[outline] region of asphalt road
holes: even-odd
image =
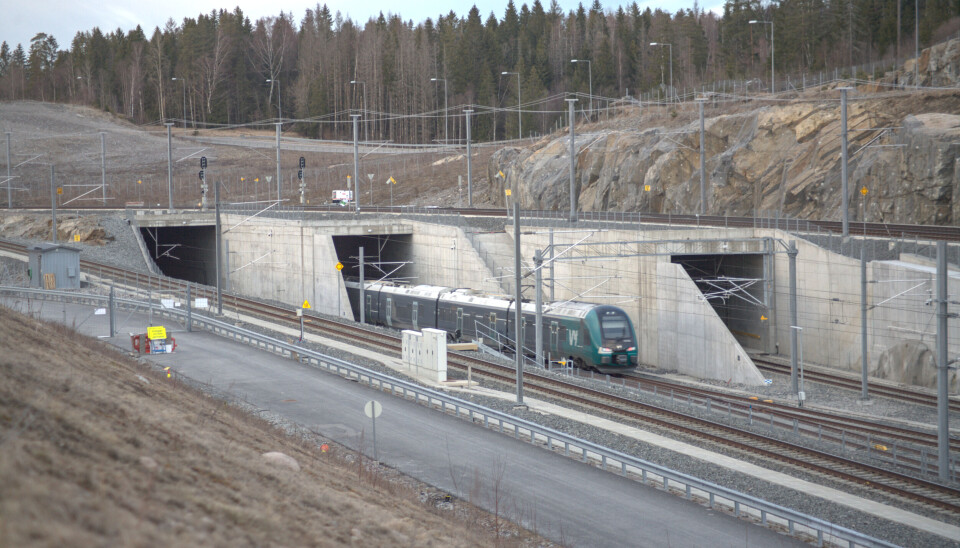
[[[374,398],[382,404],[384,413],[376,420],[378,460],[426,483],[431,484],[522,524],[557,542],[570,546],[765,546],[800,546],[798,541],[663,492],[452,417],[304,365],[203,332],[187,333],[168,323],[167,327],[178,342],[177,353],[150,357],[162,366],[171,366],[177,373],[237,395],[258,408],[266,409],[312,429],[354,450],[362,445],[364,454],[373,456],[372,424],[362,411],[365,403]],[[108,317],[92,315],[92,307],[34,302],[31,309],[45,318],[77,325],[78,331],[103,338],[108,328]],[[123,349],[130,349],[129,332],[143,332],[149,321],[147,315],[118,312],[118,335],[108,340]]]

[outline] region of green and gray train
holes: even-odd
[[[365,283],[364,316],[367,323],[401,329],[421,330],[428,327],[446,331],[450,340],[456,341],[497,338],[497,334],[514,339],[516,314],[515,300],[505,296],[482,294],[470,290],[424,285],[412,286],[389,283]],[[628,315],[620,307],[580,302],[544,304],[543,329],[544,358],[553,361],[570,361],[578,367],[608,373],[618,373],[636,369],[638,357],[636,335]],[[535,307],[533,303],[522,302],[523,346],[528,354],[535,348]],[[354,317],[360,318],[360,284],[354,280],[346,283]]]

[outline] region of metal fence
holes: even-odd
[[[533,444],[646,484],[655,484],[686,498],[705,501],[712,508],[730,512],[737,517],[752,517],[764,525],[778,525],[784,527],[792,534],[806,534],[816,538],[818,547],[826,542],[844,543],[849,546],[890,547],[895,545],[809,515],[798,512],[707,481],[672,470],[553,429],[375,371],[209,317],[195,314],[190,318],[191,325],[256,348],[294,359],[311,366],[366,384],[370,387],[470,421]],[[0,294],[24,298],[76,302],[81,304],[106,305],[110,299],[102,296],[60,291],[47,291],[16,287],[0,287]],[[187,312],[173,308],[156,309],[153,304],[119,297],[115,302],[120,307],[147,310],[186,322]]]

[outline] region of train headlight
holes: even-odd
[[[636,347],[629,347],[628,349],[627,347],[627,352],[631,352],[636,350]]]
[[[600,355],[601,354],[612,354],[612,349],[605,347],[600,347],[598,351]]]

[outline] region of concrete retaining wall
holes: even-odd
[[[936,387],[936,307],[932,300],[935,295],[935,267],[928,265],[918,265],[897,261],[876,261],[867,263],[867,301],[868,375],[903,383],[931,387]],[[798,240],[797,276],[798,322],[802,328],[803,361],[835,366],[840,369],[858,373],[862,371],[861,332],[861,286],[860,261],[830,252],[803,240]],[[788,256],[777,254],[777,315],[784,320],[789,318]],[[781,355],[790,356],[789,321],[780,321],[777,330],[777,343]],[[960,355],[960,322],[950,321],[948,339],[950,356]],[[954,271],[950,275],[948,294],[960,294],[960,274]],[[950,392],[956,394],[960,389],[960,380],[955,370],[950,375]],[[790,234],[778,233],[777,237],[791,240]]]
[[[700,297],[701,293],[682,267],[670,263],[669,249],[679,254],[698,252],[758,252],[754,249],[723,247],[720,243],[698,241],[719,238],[717,231],[704,229],[646,232],[626,230],[559,232],[554,233],[554,244],[573,245],[589,235],[588,242],[607,242],[588,251],[569,250],[562,256],[573,259],[579,254],[614,256],[639,252],[651,255],[616,258],[556,261],[555,276],[558,282],[555,296],[557,300],[572,299],[619,306],[629,314],[637,332],[640,362],[694,376],[754,385],[761,383],[764,378],[710,305]],[[549,234],[543,230],[523,230],[537,233],[521,235],[524,258],[532,259],[535,250],[548,246]],[[613,242],[636,241],[641,238],[675,242],[658,246],[622,246]],[[734,239],[755,238],[753,230],[730,230],[722,235]],[[531,290],[525,297],[535,298]],[[560,246],[555,253],[560,254],[564,248]]]

